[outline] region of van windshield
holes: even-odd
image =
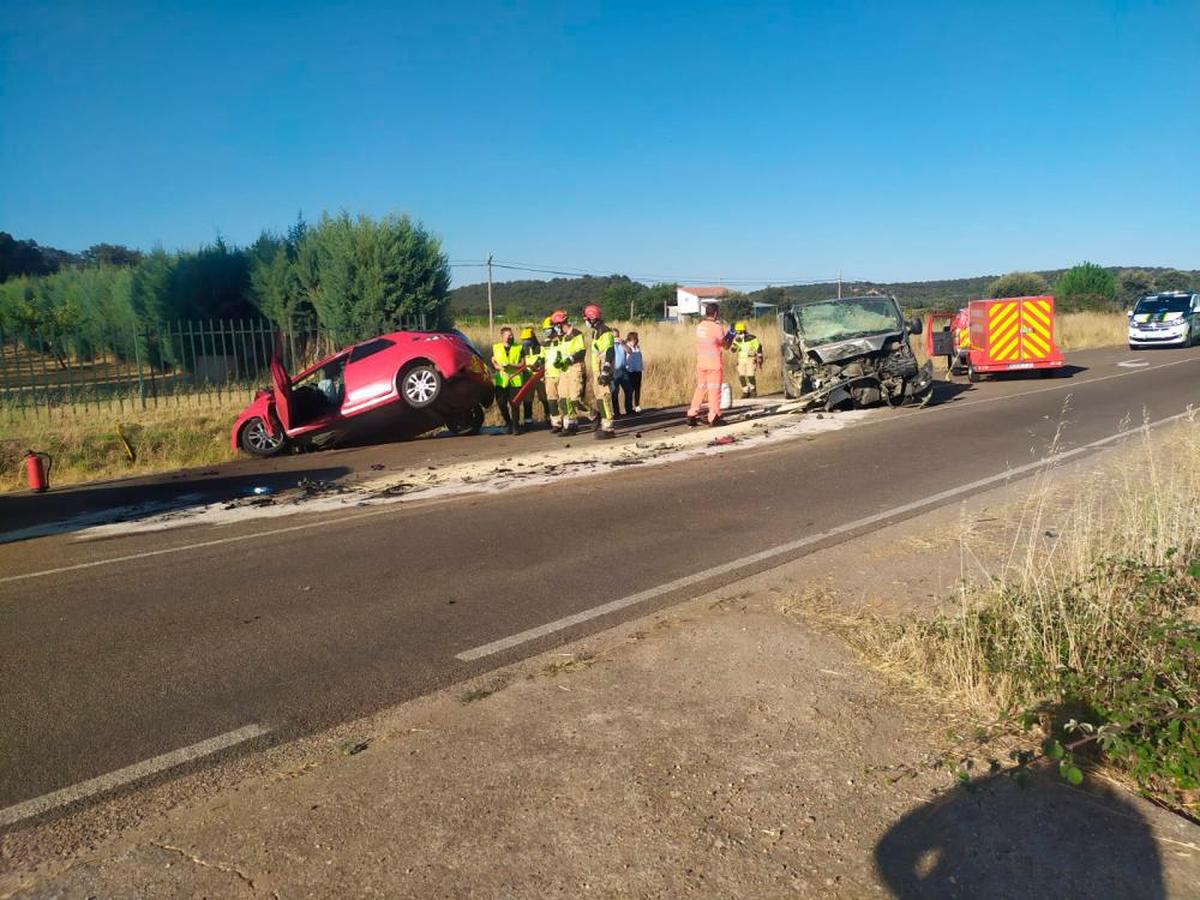
[[[800,330],[809,344],[818,345],[851,338],[903,330],[903,324],[895,304],[889,297],[862,297],[797,305],[795,312]]]
[[[1188,312],[1191,308],[1191,298],[1187,296],[1180,296],[1176,297],[1150,297],[1141,299],[1134,310],[1134,314],[1152,314]]]

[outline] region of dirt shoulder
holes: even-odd
[[[848,605],[933,608],[965,570],[954,539],[966,522],[964,507],[951,506],[815,554],[737,584],[401,707],[262,755],[259,770],[172,800],[167,809],[71,860],[52,855],[54,823],[4,838],[5,854],[18,868],[0,881],[0,894],[40,897],[137,896],[521,896],[559,894],[658,896],[1061,896],[1189,897],[1200,882],[1200,828],[1095,780],[1077,790],[1051,778],[1022,789],[1004,775],[957,781],[950,724],[942,712],[868,669],[842,642],[798,611],[795,596],[818,589]],[[1010,491],[974,498],[973,515],[1014,502]]]

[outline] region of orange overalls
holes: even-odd
[[[723,377],[722,351],[724,346],[725,329],[716,321],[704,318],[696,327],[697,371],[697,385],[687,414],[689,418],[698,416],[701,408],[707,397],[708,419],[710,423],[716,420],[720,414],[720,400]]]

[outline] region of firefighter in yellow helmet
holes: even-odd
[[[557,434],[563,430],[563,416],[560,408],[558,387],[560,374],[557,364],[559,356],[560,335],[558,326],[553,323],[552,317],[548,316],[542,322],[541,350],[542,354],[544,395],[551,432]]]
[[[512,400],[523,381],[522,376],[517,370],[521,367],[521,346],[515,343],[512,327],[504,326],[500,330],[500,341],[493,344],[492,361],[496,400],[509,434],[517,434],[520,430],[518,411]]]
[[[551,316],[552,323],[558,329],[559,337],[555,367],[559,373],[557,388],[559,407],[562,414],[562,428],[559,434],[564,437],[578,434],[578,416],[583,403],[585,367],[587,344],[584,334],[569,321],[565,311],[557,310]]]
[[[540,401],[545,419],[550,420],[550,414],[544,369],[545,352],[532,327],[524,327],[521,332],[522,359],[526,366],[525,376],[526,381],[536,376],[539,371],[542,373],[526,394],[523,406],[524,422],[527,429],[533,420],[533,404],[535,396]]]
[[[736,354],[737,370],[743,398],[753,397],[757,395],[756,373],[762,368],[764,359],[762,344],[759,338],[748,331],[746,321],[737,321],[734,326],[734,334],[729,348]]]

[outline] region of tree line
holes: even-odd
[[[343,344],[422,321],[428,328],[449,327],[449,265],[438,238],[404,215],[375,218],[343,214],[323,216],[313,226],[301,220],[284,233],[265,231],[248,247],[236,247],[220,238],[196,250],[169,253],[160,248],[146,253],[101,244],[52,271],[25,271],[0,283],[0,329],[9,334],[77,333],[94,345],[105,345],[113,333],[126,334],[181,320],[239,320],[264,317],[286,332],[322,327]],[[13,241],[24,264],[34,261],[28,242]]]

